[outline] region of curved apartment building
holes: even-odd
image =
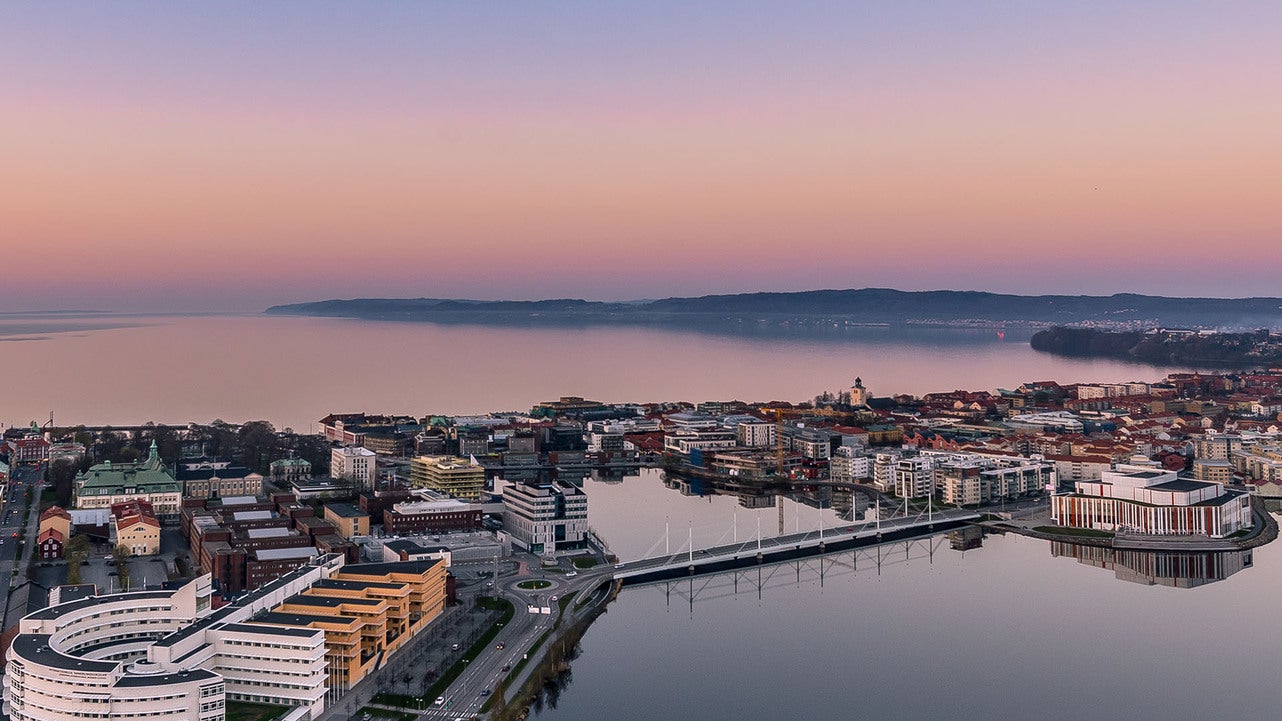
[[[295,707],[285,718],[306,720],[318,717],[328,702],[372,671],[439,614],[445,603],[444,564],[422,561],[346,566],[341,555],[331,554],[315,560],[216,610],[211,608],[212,584],[208,574],[176,589],[83,597],[54,605],[24,617],[8,653],[3,686],[5,711],[13,721],[71,721],[90,719],[225,721],[227,703],[237,701]]]

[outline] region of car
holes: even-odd
[[[560,598],[556,595],[553,595],[550,597],[550,601],[554,602],[558,600]]]
[[[453,651],[457,651],[461,648],[459,643],[453,643],[451,646],[451,650]]]
[[[504,650],[505,648],[505,643],[501,642],[496,645],[496,649],[499,650]]]
[[[574,577],[578,575],[577,571],[571,571],[566,574],[566,578]]]
[[[492,694],[492,690],[490,689],[484,689],[481,693],[482,698],[483,697],[487,697]]]
[[[19,537],[18,536],[18,531],[17,533],[16,531],[12,533],[12,537],[15,538]]]
[[[501,667],[501,672],[508,672],[511,670],[511,666],[507,664],[506,664]]]
[[[437,698],[434,703],[434,705],[439,706],[443,705],[445,703],[445,699],[442,695],[442,697],[437,697]]]

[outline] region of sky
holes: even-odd
[[[272,304],[345,297],[414,297],[627,299],[762,290],[879,287],[1105,294],[1119,292],[1217,296],[1282,295],[1282,42],[1282,2],[1139,2],[713,2],[518,1],[514,2],[323,3],[7,2],[0,13],[0,309],[257,310]]]

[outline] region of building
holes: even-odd
[[[588,501],[584,490],[573,486],[551,483],[547,484],[513,484],[506,487],[503,494],[505,528],[511,536],[513,544],[534,554],[548,556],[564,551],[586,548],[588,528]]]
[[[22,618],[8,653],[4,680],[4,709],[13,721],[80,721],[84,719],[172,719],[186,721],[225,721],[229,701],[290,706],[299,714],[287,718],[309,721],[324,713],[330,690],[347,690],[390,658],[441,614],[446,600],[446,564],[436,561],[345,565],[342,555],[329,554],[318,558],[215,610],[213,584],[207,575],[174,589],[95,596],[68,594],[53,605]]]
[[[345,565],[327,577],[315,581],[303,590],[284,599],[268,612],[254,617],[251,622],[268,626],[300,627],[324,631],[328,687],[347,689],[358,683],[419,633],[444,610],[446,599],[446,569],[444,563],[436,560]]]
[[[806,459],[812,461],[827,461],[830,457],[834,438],[838,438],[837,445],[841,445],[838,434],[823,429],[803,428],[791,426],[784,426],[784,432],[785,442],[791,450],[799,453]]]
[[[777,444],[776,435],[777,431],[776,424],[756,418],[749,420],[744,420],[734,424],[737,445],[751,448],[772,447]]]
[[[981,473],[987,466],[984,462],[974,459],[946,461],[935,466],[933,470],[935,488],[939,494],[943,503],[951,505],[976,505],[984,501],[983,485]]]
[[[1233,465],[1229,460],[1196,458],[1192,464],[1193,478],[1197,480],[1224,484],[1233,482]]]
[[[48,452],[48,460],[51,467],[54,463],[63,462],[73,464],[79,464],[84,458],[86,454],[86,449],[84,445],[79,443],[57,443],[50,446]]]
[[[664,440],[664,447],[665,451],[682,455],[689,455],[694,451],[711,451],[734,448],[737,444],[735,431],[717,428],[682,428],[665,433]]]
[[[850,404],[856,408],[867,407],[871,398],[871,394],[864,386],[860,377],[857,377],[849,391],[850,395]]]
[[[418,456],[411,461],[410,472],[411,484],[417,488],[425,488],[441,492],[458,499],[469,501],[479,501],[485,489],[485,475],[484,468],[464,458],[443,456]]]
[[[425,547],[411,540],[401,539],[386,542],[383,546],[383,558],[385,562],[434,560],[441,560],[447,568],[451,565],[452,555],[451,549],[446,546],[435,546]]]
[[[55,528],[47,528],[40,531],[37,536],[37,556],[43,560],[64,558],[64,548],[67,537],[59,530]]]
[[[1219,538],[1250,528],[1253,522],[1248,493],[1211,482],[1179,479],[1175,472],[1131,466],[1119,466],[1118,470],[1106,472],[1099,481],[1078,481],[1074,492],[1052,496],[1051,515],[1056,524],[1068,527],[1156,535],[1203,535]]]
[[[256,496],[262,493],[263,476],[245,467],[232,465],[231,461],[220,461],[202,458],[179,461],[176,466],[175,479],[181,486],[183,496],[189,498],[218,498],[226,496]]]
[[[140,500],[151,504],[158,519],[165,522],[177,521],[181,505],[181,492],[178,483],[169,473],[159,458],[157,446],[153,440],[148,459],[137,463],[105,463],[92,466],[75,478],[75,508],[81,509],[109,508],[113,505],[132,500]]]
[[[48,460],[48,455],[51,444],[36,431],[21,438],[9,439],[5,443],[11,465],[40,463]],[[34,425],[32,430],[37,430]]]
[[[269,465],[269,472],[272,482],[279,487],[298,481],[309,479],[312,475],[312,466],[310,462],[301,458],[297,458],[291,457],[274,461]]]
[[[981,471],[983,501],[989,503],[1005,499],[1008,500],[1056,489],[1058,484],[1058,475],[1053,464],[1016,458],[1008,462],[998,462],[997,467]]]
[[[844,445],[837,448],[830,460],[830,473],[832,480],[849,482],[866,480],[872,477],[873,459],[866,455],[862,449]]]
[[[225,595],[252,589],[317,557],[332,553],[344,555],[351,563],[359,560],[358,547],[340,535],[337,525],[315,516],[312,507],[298,503],[293,494],[275,494],[269,499],[227,497],[219,501],[189,499],[182,510],[181,529],[191,548],[193,556],[204,572],[211,574]]]
[[[158,554],[160,549],[160,524],[153,511],[151,504],[144,501],[133,500],[114,504],[110,507],[110,541],[115,546],[125,546],[133,556],[148,556]]]
[[[582,397],[572,396],[564,396],[556,401],[549,401],[540,403],[533,409],[536,415],[576,415],[588,411],[603,409],[606,404],[592,400],[586,400]]]
[[[324,518],[337,527],[339,535],[349,540],[354,536],[368,536],[370,532],[370,517],[368,513],[349,503],[329,503],[324,506]]]
[[[1091,454],[1078,456],[1068,455],[1045,455],[1046,460],[1054,463],[1057,476],[1060,481],[1066,483],[1073,483],[1078,481],[1097,480],[1102,479],[1102,474],[1112,469],[1113,463],[1112,459],[1107,456]]]
[[[1215,433],[1208,433],[1194,438],[1194,455],[1196,459],[1221,460],[1227,461],[1243,449],[1243,437],[1237,434]]]
[[[164,718],[197,721],[224,721],[228,700],[304,707],[307,719],[316,718],[325,707],[327,674],[323,631],[300,628],[276,628],[246,623],[265,598],[211,612],[212,587],[207,575],[175,590],[124,593],[71,600],[34,612],[22,619],[8,653],[4,685],[5,709],[13,721],[76,721],[87,718],[135,719]],[[284,587],[293,586],[295,579],[279,579]]]
[[[360,491],[374,488],[376,469],[376,455],[374,451],[358,446],[345,446],[332,449],[331,454],[331,478],[348,481],[355,490]]]
[[[70,539],[72,522],[71,514],[57,506],[52,506],[41,513],[38,523],[38,533],[42,534],[49,529],[56,529],[64,543]]]
[[[394,504],[384,510],[382,519],[384,534],[402,535],[474,530],[481,528],[483,515],[480,507],[452,498],[442,498],[431,500],[406,501]]]
[[[934,483],[933,469],[935,458],[928,456],[915,456],[899,459],[894,466],[894,484],[895,494],[901,498],[915,498],[933,495]]]

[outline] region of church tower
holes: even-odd
[[[863,386],[861,378],[857,376],[850,390],[850,402],[853,407],[867,407],[871,396],[868,390]]]

